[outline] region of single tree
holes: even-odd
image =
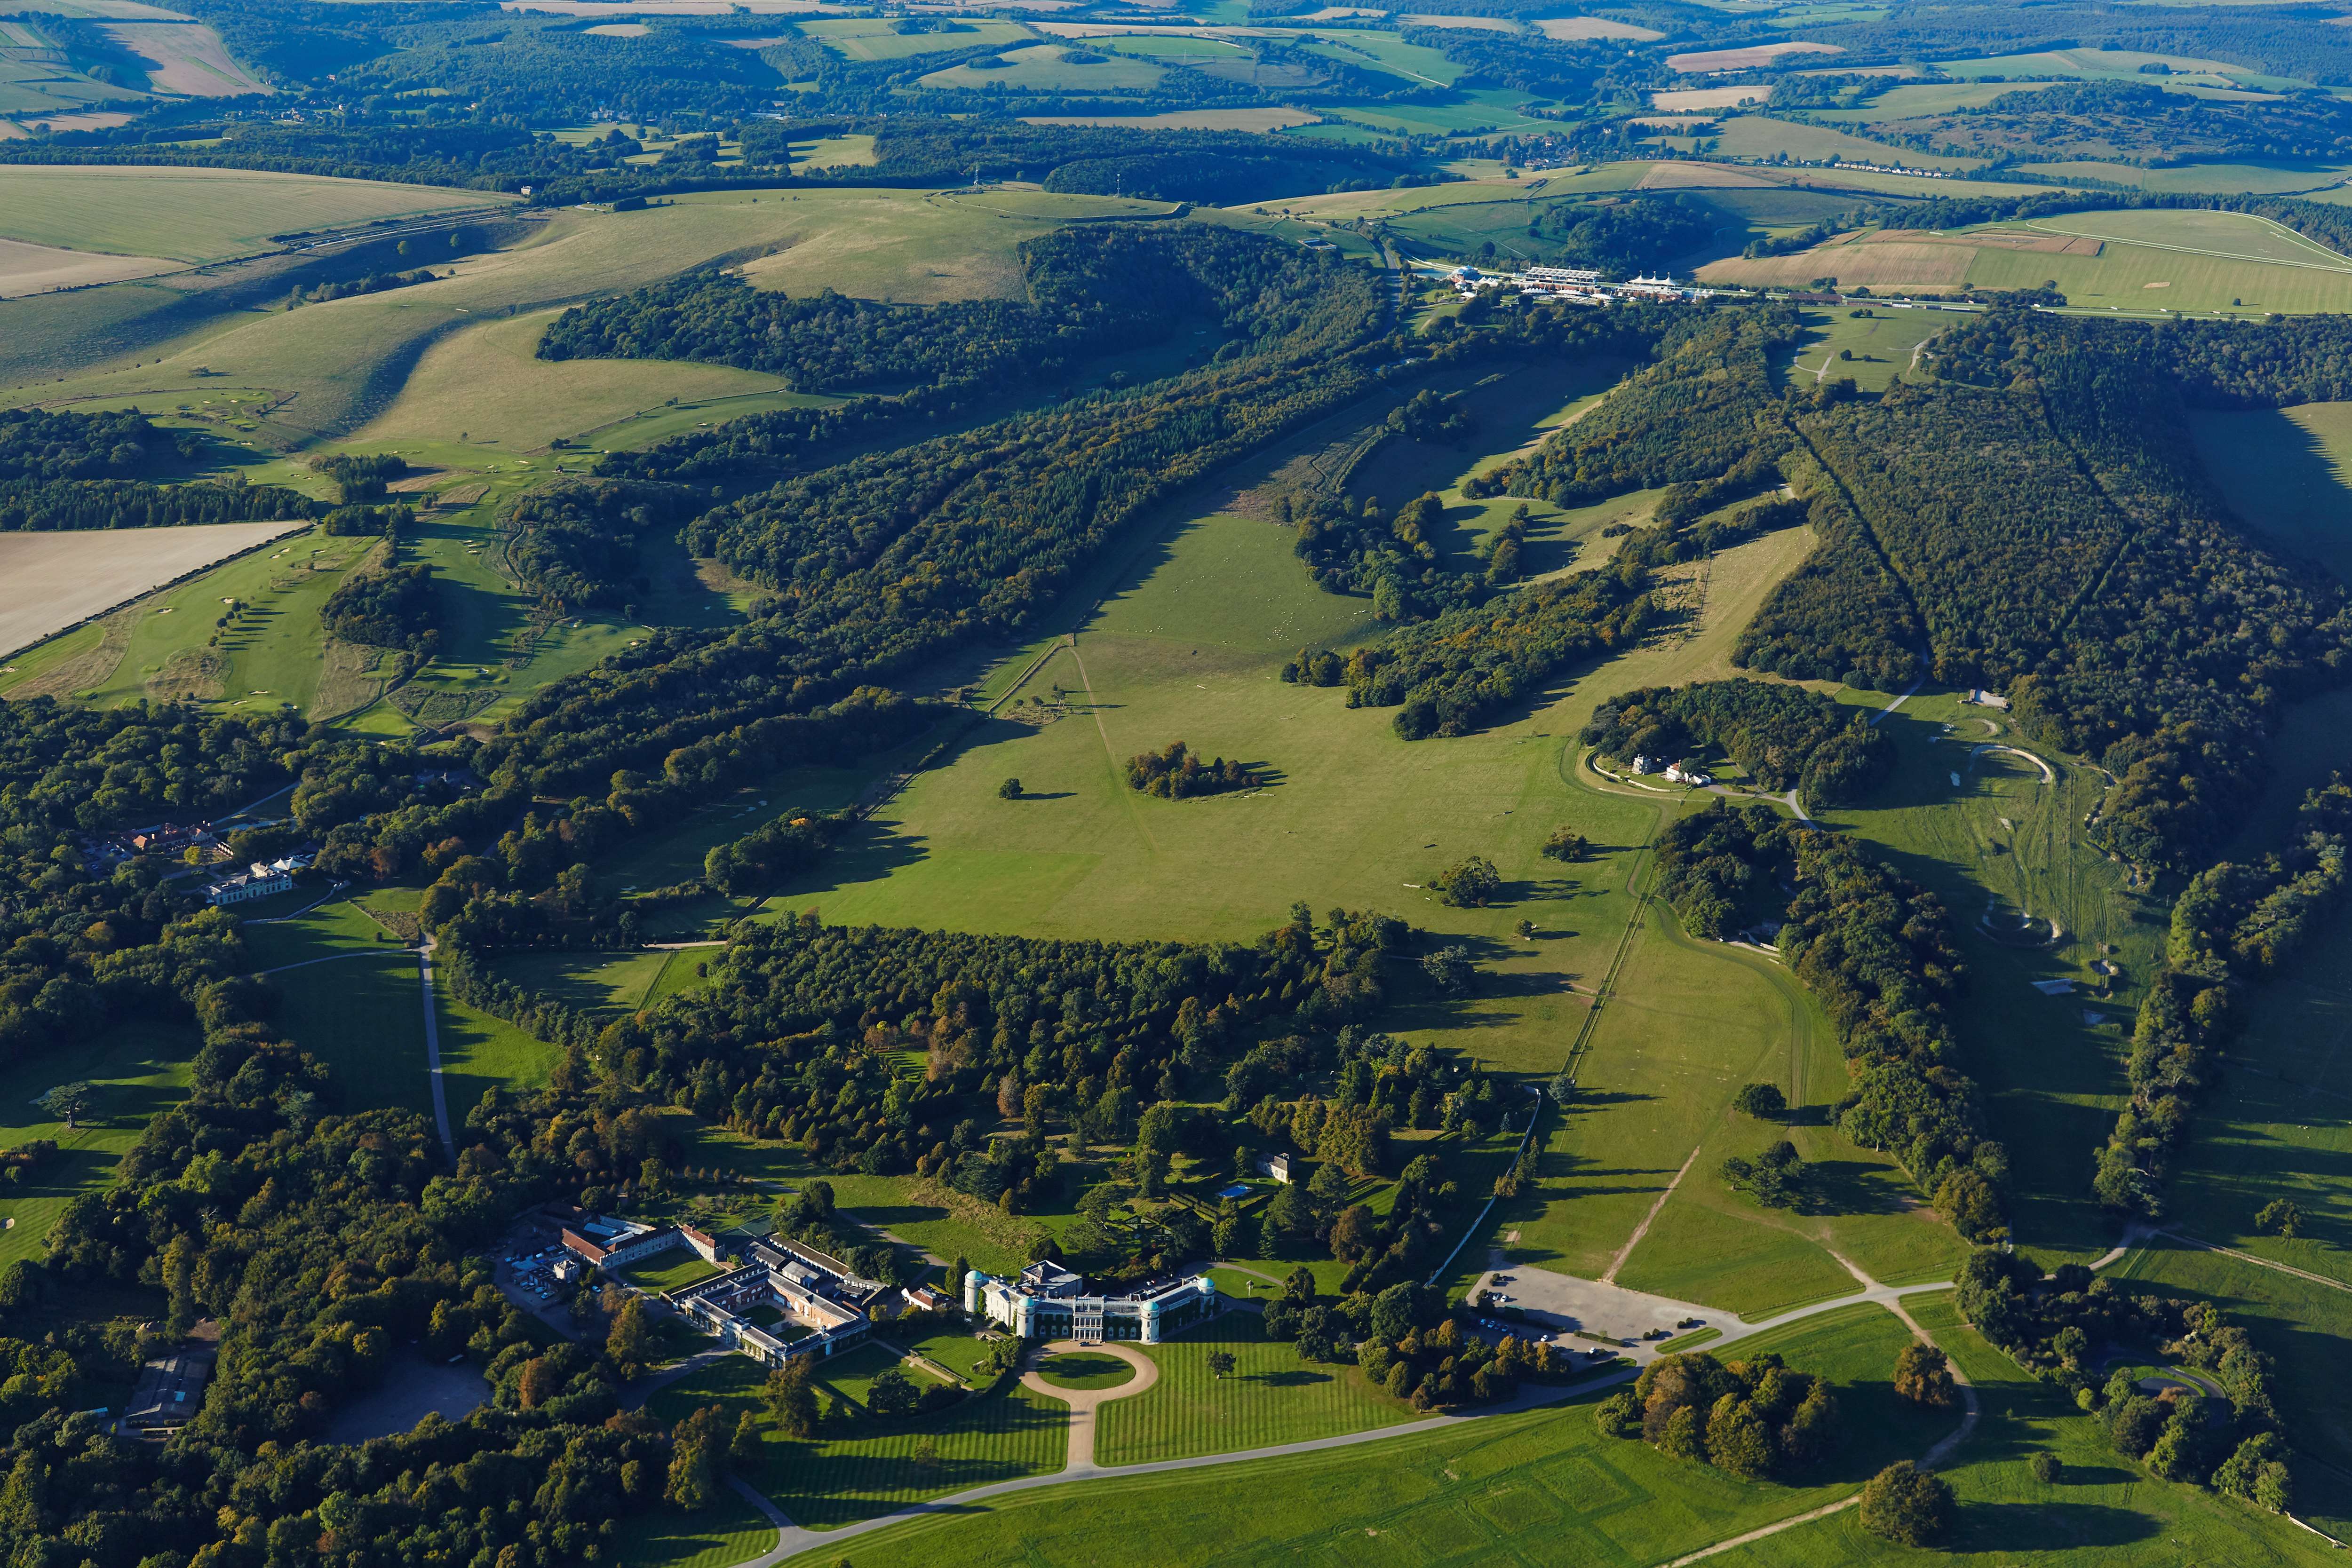
[[[1232,1353],[1224,1351],[1211,1352],[1205,1361],[1213,1378],[1222,1379],[1233,1374],[1237,1361]]]
[[[1902,1398],[1919,1405],[1948,1407],[1958,1400],[1957,1386],[1946,1353],[1939,1348],[1916,1343],[1904,1346],[1896,1359],[1894,1380],[1895,1392]]]
[[[1018,778],[1007,778],[1000,786],[998,792],[1000,799],[1010,800],[1020,799],[1024,792],[1022,782]]]
[[[2055,1484],[2063,1473],[2062,1464],[2056,1455],[2046,1450],[2034,1453],[2029,1462],[2030,1471],[2036,1480],[2044,1484]]]
[[[1760,1119],[1780,1119],[1787,1110],[1785,1095],[1776,1083],[1750,1083],[1742,1087],[1735,1096],[1735,1109],[1748,1115]]]
[[[1883,1539],[1910,1546],[1927,1546],[1942,1540],[1950,1529],[1955,1500],[1948,1483],[1906,1459],[1888,1466],[1864,1485],[1859,1508],[1863,1527]]]
[[[1565,827],[1554,831],[1541,848],[1541,853],[1565,862],[1578,862],[1587,857],[1591,848],[1586,835]]]
[[[1450,946],[1423,956],[1422,967],[1425,975],[1441,992],[1449,996],[1459,996],[1469,988],[1474,973],[1467,949],[1459,946]]]
[[[739,1417],[728,1451],[729,1467],[737,1473],[747,1473],[756,1469],[761,1455],[761,1442],[756,1417],[747,1409]]]
[[[1486,907],[1498,894],[1503,883],[1493,862],[1487,857],[1473,855],[1439,874],[1433,883],[1447,903],[1458,907]]]
[[[1514,928],[1516,933],[1522,940],[1534,941],[1537,928],[1531,919],[1522,918],[1517,922]]]
[[[88,1111],[93,1093],[93,1086],[86,1082],[77,1081],[58,1085],[47,1091],[37,1099],[36,1104],[48,1114],[64,1122],[68,1132],[75,1129],[77,1116]]]
[[[2299,1206],[2288,1199],[2276,1199],[2263,1207],[2256,1216],[2257,1228],[2264,1233],[2276,1235],[2287,1239],[2295,1239],[2302,1234],[2305,1215]]]
[[[624,1303],[614,1318],[606,1338],[605,1354],[624,1377],[635,1377],[646,1364],[651,1352],[651,1329],[642,1298],[632,1295]]]

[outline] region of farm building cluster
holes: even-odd
[[[1668,782],[1704,788],[1713,783],[1712,776],[1685,760],[1661,764],[1659,760],[1643,754],[1632,758],[1631,770],[1636,776],[1657,774]]]
[[[685,1224],[653,1226],[624,1219],[591,1217],[561,1231],[571,1270],[559,1266],[559,1278],[613,1271],[675,1249],[689,1249],[722,1271],[670,1291],[662,1298],[669,1306],[736,1352],[771,1367],[803,1355],[827,1356],[862,1343],[871,1333],[873,1304],[895,1288],[856,1276],[847,1263],[781,1237],[750,1240],[747,1258],[737,1262],[719,1239]],[[908,1293],[909,1305],[930,1304]]]
[[[1599,270],[1531,266],[1517,274],[1494,274],[1465,265],[1454,268],[1447,276],[1459,298],[1470,298],[1484,290],[1507,290],[1520,294],[1596,306],[1635,302],[1645,299],[1680,300],[1709,298],[1727,291],[1680,284],[1666,277],[1639,277],[1618,283],[1604,282]]]
[[[1084,1344],[1123,1340],[1151,1343],[1218,1314],[1223,1302],[1213,1281],[1205,1276],[1150,1281],[1116,1294],[1087,1292],[1084,1278],[1051,1260],[1030,1263],[1015,1279],[1003,1280],[974,1270],[965,1277],[963,1307],[970,1317],[992,1322],[1025,1339],[1074,1340]]]

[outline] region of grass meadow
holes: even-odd
[[[919,85],[933,89],[979,91],[991,87],[1061,93],[1082,93],[1092,90],[1140,91],[1156,88],[1166,72],[1162,68],[1139,59],[1118,57],[1100,58],[1095,63],[1075,63],[1066,57],[1079,47],[1047,44],[1009,51],[993,58],[1003,63],[993,69],[966,62],[921,77]]]
[[[199,1042],[194,1027],[133,1019],[74,1047],[69,1061],[54,1058],[16,1065],[0,1073],[0,1147],[15,1147],[42,1138],[57,1141],[59,1152],[23,1174],[23,1179],[0,1185],[0,1265],[43,1256],[47,1231],[68,1203],[82,1195],[111,1184],[121,1156],[137,1142],[152,1117],[184,1097],[189,1083],[189,1062]],[[92,1084],[91,1105],[70,1132],[32,1103],[57,1084],[78,1081]]]
[[[49,246],[202,263],[273,249],[269,235],[296,231],[337,228],[388,218],[471,209],[488,212],[508,207],[514,199],[481,192],[264,172],[196,168],[13,165],[0,170],[0,237]]]
[[[1913,366],[1921,347],[1949,325],[1945,316],[1919,311],[1898,311],[1880,307],[1848,307],[1801,314],[1806,330],[1789,364],[1780,371],[1785,382],[1804,383],[1851,378],[1863,392],[1883,392]],[[1869,316],[1853,316],[1853,309],[1869,309]]]
[[[1897,743],[1898,770],[1865,807],[1822,813],[1829,824],[1868,839],[1944,902],[1970,971],[1954,1021],[1994,1124],[2012,1157],[2012,1222],[2018,1242],[2056,1260],[2095,1258],[2114,1241],[2115,1225],[2089,1200],[2087,1164],[2126,1092],[2121,1061],[2141,984],[2156,965],[2168,917],[2167,902],[2128,883],[2126,870],[2089,841],[2083,823],[2105,790],[2100,773],[2053,755],[2054,785],[2023,758],[1974,747],[2023,743],[2003,715],[1961,703],[1955,695],[1919,694],[1881,727]],[[2054,946],[2012,946],[1979,924],[1987,915],[2004,929],[2021,917],[2054,922],[2065,933]],[[2045,997],[2035,983],[2071,979],[2074,994]],[[1848,692],[1846,701],[1880,707],[1887,695]],[[2094,960],[2117,967],[2112,980],[2091,970]]]
[[[1137,1346],[1159,1367],[1159,1380],[1150,1390],[1099,1406],[1097,1415],[1097,1462],[1106,1465],[1126,1465],[1265,1447],[1391,1425],[1417,1418],[1410,1404],[1373,1388],[1357,1367],[1301,1361],[1293,1344],[1267,1340],[1256,1312],[1232,1310],[1166,1343]],[[1235,1370],[1221,1379],[1209,1371],[1208,1357],[1221,1351],[1235,1356]]]
[[[925,54],[940,53],[987,45],[1011,45],[1036,37],[1030,29],[1015,22],[961,22],[952,32],[899,34],[887,19],[828,18],[794,24],[801,31],[849,59],[866,61],[911,59]]]
[[[2331,1561],[2336,1548],[2283,1521],[2214,1492],[2153,1480],[2116,1453],[2096,1423],[2077,1411],[2060,1388],[2032,1378],[1959,1321],[1948,1296],[1911,1299],[1906,1308],[1946,1351],[1976,1388],[1982,1412],[1979,1427],[1943,1471],[1959,1500],[1954,1539],[1934,1551],[1901,1548],[1870,1536],[1852,1510],[1725,1553],[1716,1561],[1746,1568],[1877,1568],[1885,1564],[1962,1563],[1993,1568],[2026,1560],[2057,1568],[2094,1568],[2146,1563],[2242,1564],[2264,1568]],[[2052,1484],[2033,1479],[2027,1461],[2045,1450],[2061,1459],[2060,1479]]]
[[[1916,1454],[1950,1427],[1950,1416],[1901,1405],[1888,1385],[1895,1354],[1908,1336],[1891,1315],[1874,1308],[1826,1315],[1743,1346],[1781,1352],[1790,1364],[1835,1380],[1848,1435],[1840,1455],[1795,1484],[1741,1481],[1712,1469],[1670,1461],[1639,1442],[1601,1437],[1584,1401],[1347,1448],[1251,1463],[1247,1469],[1100,1479],[1078,1490],[1042,1489],[889,1527],[849,1550],[856,1560],[1019,1560],[1043,1568],[1147,1559],[1173,1564],[1328,1563],[1612,1564],[1654,1563],[1839,1499],[1890,1458]],[[1107,1424],[1126,1402],[1115,1402],[1097,1415]],[[828,1552],[799,1560],[822,1564]]]

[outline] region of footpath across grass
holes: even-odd
[[[1100,1563],[1536,1563],[1595,1568],[1656,1563],[1846,1497],[1894,1458],[1914,1458],[1952,1427],[1955,1416],[1905,1406],[1891,1391],[1893,1360],[1910,1335],[1888,1312],[1865,1305],[1811,1320],[1741,1347],[1780,1352],[1790,1366],[1832,1377],[1843,1413],[1840,1451],[1815,1472],[1783,1482],[1742,1480],[1713,1468],[1669,1459],[1637,1440],[1603,1438],[1591,1417],[1590,1398],[1416,1436],[1223,1469],[1106,1479],[1072,1490],[1045,1487],[901,1524],[860,1539],[847,1554],[855,1563],[1018,1562],[1031,1568],[1089,1568]],[[839,1553],[825,1550],[796,1559],[795,1568],[821,1568]],[[1098,1422],[1154,1396],[1105,1406]]]
[[[1101,1407],[1097,1412],[1097,1459],[1104,1465],[1126,1465],[1257,1448],[1372,1428],[1418,1418],[1410,1405],[1374,1390],[1356,1366],[1302,1362],[1292,1344],[1266,1340],[1258,1313],[1236,1310],[1166,1343],[1137,1347],[1158,1364],[1160,1377],[1151,1389]],[[1220,1351],[1235,1356],[1235,1370],[1221,1379],[1209,1371],[1208,1357]]]

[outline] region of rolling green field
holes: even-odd
[[[1021,24],[1007,22],[963,22],[948,31],[900,34],[885,20],[828,18],[798,22],[796,28],[847,58],[857,60],[896,60],[987,45],[1013,44],[1035,37]]]
[[[1166,1343],[1138,1347],[1159,1366],[1159,1380],[1150,1390],[1097,1407],[1096,1441],[1098,1464],[1123,1465],[1264,1447],[1400,1423],[1417,1417],[1410,1405],[1372,1388],[1356,1366],[1302,1362],[1292,1344],[1266,1340],[1256,1312],[1232,1310]],[[1234,1354],[1236,1370],[1222,1379],[1210,1373],[1207,1357],[1219,1351]]]
[[[58,247],[205,262],[275,248],[268,236],[291,231],[320,230],[428,213],[504,208],[513,198],[470,191],[273,172],[213,169],[18,164],[0,167],[0,237]]]
[[[445,986],[436,985],[436,1028],[442,1055],[446,1101],[455,1124],[493,1087],[508,1092],[520,1092],[542,1086],[562,1052],[509,1023],[456,1000]]]
[[[1162,68],[1137,59],[1116,57],[1092,63],[1072,62],[1066,58],[1077,47],[1048,44],[1010,51],[996,57],[1006,63],[999,68],[984,68],[971,63],[955,66],[921,78],[919,85],[937,90],[981,90],[990,87],[1060,93],[1081,93],[1091,90],[1141,91],[1156,88],[1165,73]]]
[[[0,1185],[0,1265],[44,1255],[47,1232],[66,1206],[82,1194],[110,1186],[120,1158],[137,1143],[152,1117],[184,1097],[190,1081],[188,1063],[198,1043],[193,1028],[142,1019],[124,1022],[73,1048],[70,1061],[52,1059],[16,1064],[0,1075],[0,1147],[16,1147],[38,1139],[55,1140],[59,1151],[25,1173],[22,1180]],[[71,1132],[31,1103],[53,1086],[78,1080],[92,1084],[91,1103]]]
[[[1720,153],[1741,158],[1768,159],[1780,152],[1795,161],[1825,162],[1832,159],[1969,173],[1984,166],[1981,160],[1939,156],[1875,141],[1827,126],[1801,124],[1761,116],[1745,115],[1723,120],[1717,140]]]
[[[1796,1485],[1741,1482],[1716,1469],[1671,1462],[1639,1442],[1601,1438],[1583,1401],[1346,1449],[1252,1463],[1244,1469],[1104,1479],[1077,1489],[1042,1488],[887,1528],[845,1550],[854,1560],[1017,1560],[1051,1568],[1148,1556],[1172,1563],[1538,1563],[1578,1565],[1654,1563],[1836,1500],[1892,1457],[1916,1454],[1951,1427],[1950,1416],[1901,1405],[1887,1383],[1895,1352],[1908,1337],[1892,1316],[1874,1308],[1827,1315],[1742,1346],[1782,1353],[1790,1364],[1833,1379],[1850,1435],[1838,1457]],[[1150,1396],[1105,1406],[1098,1421]],[[799,1562],[825,1563],[825,1552]]]

